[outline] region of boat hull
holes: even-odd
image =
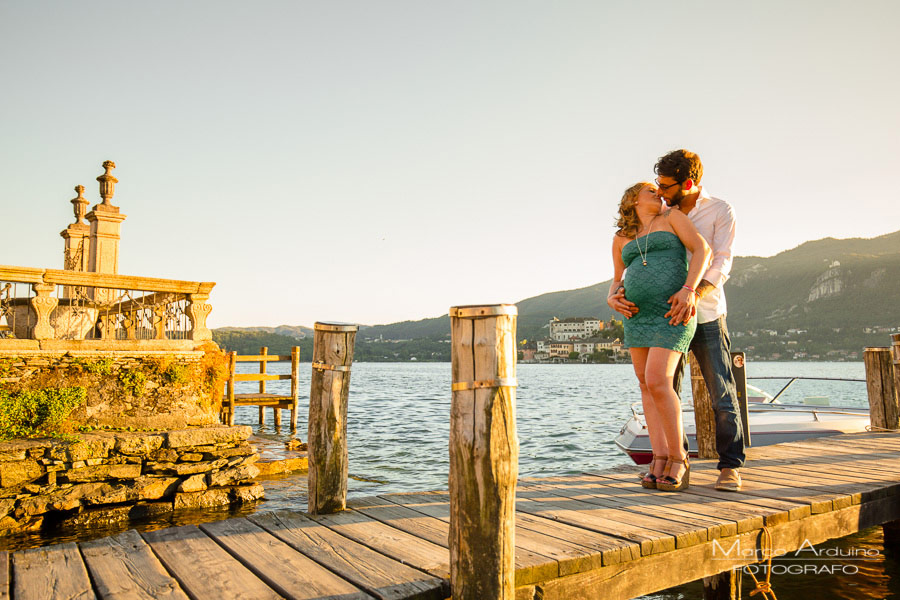
[[[777,405],[770,404],[762,406],[750,405],[749,420],[752,446],[756,447],[840,434],[866,431],[869,425],[869,414],[867,409],[832,407],[825,409],[803,405]],[[652,457],[652,451],[646,428],[641,419],[634,415],[622,428],[614,443],[637,464],[648,464]],[[697,445],[693,411],[684,410],[684,428],[688,439],[690,456],[697,457]]]

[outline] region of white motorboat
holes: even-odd
[[[782,404],[777,399],[796,380],[805,378],[790,378],[789,383],[774,397],[751,385],[747,384],[749,425],[751,446],[755,447],[825,436],[866,431],[870,424],[868,408],[828,406],[828,399],[820,396],[804,399],[804,404]],[[632,407],[632,417],[624,424],[614,443],[638,464],[648,464],[653,456],[640,404],[636,403]],[[692,407],[683,407],[684,428],[689,442],[690,456],[697,456],[695,421]]]

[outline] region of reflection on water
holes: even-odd
[[[353,370],[348,413],[349,497],[395,492],[447,489],[450,388],[450,365],[446,363],[356,363]],[[520,444],[519,477],[563,475],[629,464],[630,460],[614,446],[613,439],[630,413],[630,405],[641,400],[631,365],[523,365],[518,366],[517,425]],[[110,528],[21,535],[0,539],[0,547],[16,548],[100,537],[131,527],[143,530],[223,519],[259,510],[287,508],[306,510],[306,476],[285,475],[260,478],[266,489],[266,501],[236,510],[182,512]],[[808,597],[812,585],[819,600],[838,598],[889,598],[898,563],[890,557],[880,559],[853,576],[776,576],[772,579],[779,599]],[[749,363],[748,374],[864,378],[863,363]],[[807,396],[832,396],[831,404],[865,405],[865,384],[820,383],[797,381],[784,402],[798,402]],[[239,407],[235,421],[253,426],[265,453],[275,454],[292,437],[288,427],[274,428],[270,409],[265,427],[258,427],[258,408]],[[881,529],[876,528],[831,544],[868,544],[881,550]],[[661,599],[703,597],[700,584],[692,584],[649,597]],[[308,403],[310,368],[301,368],[301,408]],[[777,392],[785,381],[751,382],[768,391]],[[305,410],[299,411],[298,434],[305,442],[307,424]],[[270,391],[289,391],[289,382],[269,382]],[[272,373],[286,373],[289,365],[274,362],[268,366]],[[248,382],[236,391],[256,392],[257,382]],[[239,363],[239,368],[250,372],[256,365]],[[744,579],[745,590],[749,590],[749,576]]]

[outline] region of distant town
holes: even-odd
[[[520,340],[519,361],[529,363],[555,363],[568,362],[597,363],[630,362],[630,358],[621,341],[623,337],[622,322],[614,319],[605,322],[595,317],[577,317],[562,319],[554,318],[548,323],[549,335],[545,340]],[[853,350],[842,348],[831,348],[827,340],[823,340],[821,330],[812,335],[809,329],[791,328],[786,330],[766,329],[731,332],[733,350],[746,352],[748,359],[780,361],[790,360],[825,361],[860,361],[863,349]],[[863,327],[859,332],[865,335],[900,333],[900,327]],[[830,328],[830,338],[838,338],[848,333],[847,328]]]
[[[548,322],[549,338],[534,341],[524,340],[519,341],[519,361],[525,363],[554,363],[567,362],[600,363],[627,362],[631,360],[622,343],[623,329],[622,322],[614,319],[605,322],[597,317],[577,317],[563,319],[553,318]]]

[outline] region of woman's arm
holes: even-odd
[[[683,288],[674,294],[669,300],[671,307],[665,316],[671,317],[670,324],[687,323],[696,312],[696,305],[698,298],[696,291],[711,257],[711,250],[705,239],[701,236],[689,218],[679,210],[672,210],[669,215],[669,221],[674,231],[685,247],[691,254],[687,277]]]
[[[614,274],[609,290],[607,300],[608,305],[615,311],[630,319],[638,310],[636,306],[624,298],[623,276],[625,269],[624,261],[622,259],[622,249],[628,240],[621,236],[615,235],[613,239],[612,252],[613,256]]]

